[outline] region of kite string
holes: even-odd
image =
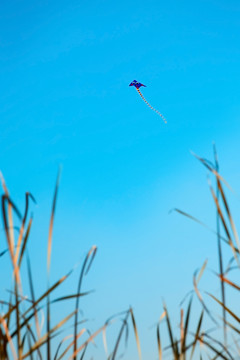
[[[148,106],[160,116],[161,116],[161,117],[166,124],[167,122],[167,121],[161,113],[157,110],[151,106],[142,94],[140,90],[138,89],[140,88],[136,88],[136,89],[143,100]]]

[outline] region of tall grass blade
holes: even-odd
[[[205,303],[204,302],[197,285],[196,275],[196,271],[193,276],[193,283],[195,292],[199,300],[203,307],[203,308],[213,322],[217,325],[218,325],[217,321],[214,318],[211,314],[211,313],[208,309]]]
[[[12,209],[13,207],[13,209],[20,220],[22,219],[21,215],[19,211],[15,205],[10,199],[7,195],[3,195],[2,198],[2,211],[4,226],[6,237],[11,258],[13,267],[14,269],[14,273],[15,279],[19,286],[20,286],[20,276],[18,264],[16,263],[14,253],[14,241],[10,231],[10,234],[9,231],[9,227],[11,231],[12,227],[13,229],[12,220],[9,220],[9,216],[13,216],[8,213],[12,214],[11,208]],[[8,210],[10,206],[10,211],[6,211],[6,201],[8,205]],[[8,223],[10,221],[10,224]]]
[[[74,326],[74,342],[73,353],[76,353],[77,347],[77,343],[78,323],[78,313],[80,297],[82,284],[83,278],[83,276],[87,274],[92,264],[93,260],[95,257],[97,249],[96,245],[92,246],[85,258],[80,274],[77,291],[77,295],[76,302],[75,311],[76,311],[75,315]],[[73,359],[76,360],[76,356],[74,356]],[[89,266],[88,264],[89,262]]]
[[[22,359],[24,359],[28,357],[29,355],[35,351],[44,344],[46,343],[48,338],[59,329],[73,316],[75,312],[73,312],[67,316],[51,329],[50,328],[49,333],[47,333],[38,340],[27,353],[23,355]]]
[[[54,291],[54,290],[68,278],[72,272],[72,270],[67,274],[65,275],[61,278],[53,285],[43,294],[27,309],[23,315],[25,316],[26,314],[37,306],[41,301],[47,297],[47,295]]]
[[[217,209],[216,214],[216,218],[217,238],[218,253],[219,263],[219,270],[222,277],[223,275],[223,264],[222,249],[221,245],[220,226],[220,217]],[[223,310],[223,330],[224,342],[226,346],[227,344],[227,338],[226,317],[226,311],[223,306],[222,312]],[[215,168],[218,173],[219,173],[219,166],[218,157],[215,144],[213,144],[213,148],[215,163]],[[226,300],[225,293],[225,287],[224,283],[220,278],[221,294],[221,298],[224,305]],[[216,176],[216,194],[217,200],[219,203],[220,188],[221,184],[218,178]]]
[[[31,339],[32,337],[33,343],[35,343],[39,340],[37,340],[33,331],[31,327],[31,324],[28,323],[26,324],[27,330],[28,340],[29,338],[30,342],[31,344]],[[41,354],[39,347],[37,350],[38,356],[40,360],[43,360],[43,358]],[[31,358],[33,357],[32,353],[30,354]],[[31,346],[33,345],[29,346],[29,348],[33,347]]]
[[[27,267],[29,283],[30,290],[31,294],[31,298],[33,302],[33,306],[35,303],[35,296],[33,282],[32,278],[32,274],[30,262],[29,256],[27,253]],[[38,338],[40,338],[41,337],[39,321],[38,316],[38,312],[36,306],[33,307],[33,308],[35,320],[36,329]]]
[[[117,352],[120,342],[121,338],[123,334],[124,329],[127,325],[127,321],[130,311],[127,311],[127,313],[125,319],[123,319],[123,323],[120,330],[116,343],[114,348],[113,353],[111,360],[115,360]]]
[[[80,360],[83,360],[84,357],[87,349],[88,347],[88,343],[83,350]]]
[[[191,150],[192,155],[196,158],[211,172],[221,181],[233,192],[234,192],[230,185],[227,182],[214,168],[214,165],[212,164],[207,160],[200,157],[193,152]]]
[[[74,343],[74,339],[67,347],[63,352],[58,358],[55,359],[60,360],[66,355],[66,353],[73,347]],[[78,334],[77,333],[77,338],[80,338],[86,331],[86,330],[84,327],[83,330],[82,328]]]
[[[173,354],[174,360],[178,360],[179,356],[177,344],[174,340],[171,326],[170,321],[170,320],[167,309],[165,303],[163,306],[166,316],[166,320],[168,329],[169,339],[170,337],[171,349]]]
[[[227,312],[238,322],[240,322],[240,318],[232,311],[224,304],[213,295],[209,293],[206,293],[211,297],[219,304],[223,307],[224,307]]]
[[[138,350],[139,358],[140,360],[142,359],[141,350],[140,344],[139,337],[138,333],[135,319],[132,308],[130,308],[130,312],[133,326],[136,340]]]
[[[183,332],[181,344],[181,353],[185,355],[186,347],[186,342],[188,331],[190,315],[192,303],[192,298],[191,296],[188,307],[186,316],[185,321],[184,327],[182,332]],[[184,357],[185,359],[185,356]]]
[[[54,358],[54,360],[57,360],[57,357],[61,347],[64,342],[70,338],[74,336],[71,335],[68,335],[64,337],[60,342],[57,347],[56,352]]]
[[[233,330],[235,330],[233,331],[240,335],[240,329],[236,328],[236,326],[235,326],[231,323],[228,321],[226,321],[227,326],[231,328]]]
[[[225,220],[222,212],[217,198],[212,187],[210,184],[210,189],[219,215],[223,226],[227,236],[229,243],[230,246],[233,252],[233,254],[239,267],[240,267],[240,265],[236,250],[235,249],[231,236],[229,231]]]
[[[68,359],[68,360],[72,360],[75,356],[89,344],[99,333],[103,331],[103,329],[105,329],[108,324],[106,323],[104,326],[97,330],[94,334],[89,337],[87,341],[86,341],[77,349],[76,350]]]
[[[31,217],[29,221],[25,235],[23,241],[23,245],[22,245],[19,257],[18,264],[19,269],[21,266],[22,261],[23,257],[26,247],[28,239],[32,224],[33,218]]]
[[[202,334],[204,335],[204,337],[209,339],[214,343],[218,345],[222,348],[222,353],[225,352],[226,352],[226,353],[229,357],[231,360],[235,360],[234,359],[231,354],[228,350],[226,346],[222,344],[222,342],[218,340],[217,340],[206,333]]]
[[[220,357],[225,360],[229,360],[229,358],[228,358],[224,355],[223,355],[221,351],[217,349],[212,345],[208,342],[201,338],[201,342],[204,344],[210,349],[217,355],[219,356],[217,357]]]
[[[86,292],[85,292],[77,294],[63,296],[55,299],[51,301],[51,304],[54,303],[66,300],[73,299],[84,296],[91,294],[94,291],[88,291]]]
[[[196,280],[196,284],[198,285],[206,268],[208,261],[207,259],[206,259],[203,264],[199,272],[198,276]]]
[[[183,352],[184,344],[183,346],[184,340],[184,327],[183,323],[184,317],[184,311],[181,307],[180,314],[180,360],[182,360],[183,356]]]
[[[157,337],[158,353],[158,359],[161,360],[162,360],[162,348],[161,344],[160,331],[160,322],[157,326]]]
[[[108,350],[107,341],[106,330],[105,328],[102,332],[103,340],[104,349],[107,357],[108,357]]]
[[[187,213],[179,209],[175,208],[173,210],[186,217],[190,219],[204,227],[211,232],[216,235],[217,235],[217,232],[201,221]],[[220,235],[219,234],[220,239],[226,243],[226,244],[230,245],[229,240]],[[238,248],[234,247],[235,252],[238,253],[240,253],[239,252]]]
[[[50,322],[51,318],[50,320],[50,296],[48,292],[47,299],[47,320],[46,324],[47,338],[47,360],[51,360],[51,351],[50,334],[50,326],[51,328]]]
[[[18,291],[18,287],[16,283],[15,284],[15,296],[16,310],[15,314],[16,318],[17,336],[18,354],[18,359],[21,360],[22,358],[21,338],[21,332],[20,321],[19,308]]]
[[[234,237],[236,241],[239,251],[240,253],[240,243],[238,234],[236,228],[235,224],[232,217],[228,203],[225,195],[221,184],[219,180],[217,180],[217,185],[221,195],[225,209],[228,216],[229,221],[233,232]]]
[[[52,248],[52,240],[53,224],[55,212],[57,197],[59,185],[61,173],[61,168],[59,168],[58,174],[56,182],[54,196],[53,201],[51,214],[50,221],[49,230],[48,241],[47,260],[47,265],[48,275],[50,271],[51,252]]]
[[[195,350],[198,339],[199,339],[201,327],[204,313],[204,310],[202,310],[199,321],[197,327],[195,335],[194,335],[195,337],[191,352],[190,359],[191,360],[193,357]]]
[[[15,256],[15,261],[18,262],[19,253],[21,248],[25,226],[26,221],[28,213],[29,205],[29,198],[31,198],[36,204],[36,202],[33,196],[28,191],[25,195],[25,210],[21,225],[20,232],[19,230],[19,235],[17,243],[16,251]]]

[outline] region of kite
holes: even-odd
[[[141,85],[142,86],[145,87],[147,86],[143,84],[139,82],[138,82],[135,80],[134,80],[128,85],[131,86],[135,86],[136,89],[143,100],[146,104],[162,118],[165,123],[167,123],[167,122],[163,115],[157,110],[151,106],[142,94],[140,90]]]

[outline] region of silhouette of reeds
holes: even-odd
[[[7,246],[5,250],[0,253],[0,257],[9,256],[12,267],[12,273],[3,275],[9,278],[12,285],[9,298],[0,300],[3,311],[0,317],[0,360],[21,360],[25,359],[56,360],[64,359],[83,360],[89,346],[101,332],[107,360],[113,360],[117,359],[121,341],[124,336],[128,337],[130,322],[134,332],[139,359],[142,359],[139,336],[132,308],[109,318],[98,330],[91,334],[85,325],[84,319],[80,318],[80,310],[79,306],[81,297],[86,296],[91,292],[82,292],[82,285],[84,277],[88,274],[97,252],[97,247],[93,245],[86,255],[81,268],[75,293],[54,297],[55,292],[69,277],[74,270],[71,270],[51,285],[50,278],[52,243],[52,238],[60,175],[59,171],[55,188],[50,219],[47,249],[47,267],[46,272],[47,288],[40,296],[36,297],[35,289],[37,285],[34,281],[31,266],[31,260],[27,247],[34,218],[29,213],[29,201],[36,202],[32,194],[28,192],[25,195],[25,207],[22,214],[11,198],[3,176],[0,175],[3,191],[1,199],[1,214]],[[177,360],[198,359],[220,359],[231,360],[240,358],[240,312],[233,309],[231,299],[228,295],[228,288],[236,291],[236,299],[240,292],[240,285],[231,277],[232,273],[240,270],[240,243],[236,227],[225,192],[225,187],[231,189],[219,172],[219,164],[216,150],[214,145],[214,163],[195,155],[195,157],[202,163],[213,178],[215,186],[209,181],[210,193],[216,208],[216,231],[183,210],[173,209],[178,213],[203,226],[215,234],[217,242],[217,253],[219,268],[215,274],[220,286],[220,298],[212,291],[204,293],[199,290],[199,283],[207,266],[207,260],[193,275],[193,289],[185,310],[181,305],[180,316],[180,324],[176,336],[166,303],[163,304],[163,312],[156,326],[156,354],[159,360],[164,358]],[[75,299],[75,304],[71,312],[53,325],[52,315],[56,303],[62,304],[69,299]],[[120,329],[109,355],[107,351],[106,329],[118,319],[122,320]],[[163,321],[169,340],[168,344],[162,344],[162,331]],[[200,310],[198,316],[193,308],[193,297],[199,302]],[[29,282],[30,296],[26,297],[24,293],[25,281]],[[66,324],[72,319],[71,333],[65,335]],[[25,258],[27,277],[22,277],[22,265]],[[220,310],[217,315],[210,310],[209,301],[213,301],[214,309]],[[225,265],[223,254],[228,253],[230,258],[229,262]],[[44,327],[40,323],[44,313]],[[192,325],[191,320],[193,316],[195,320]],[[215,327],[209,329],[209,323]],[[15,227],[15,221],[20,224]]]

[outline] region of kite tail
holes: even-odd
[[[166,124],[167,122],[167,121],[164,117],[159,111],[152,107],[144,97],[139,89],[140,88],[136,88],[136,89],[143,100],[147,105],[161,117]]]

